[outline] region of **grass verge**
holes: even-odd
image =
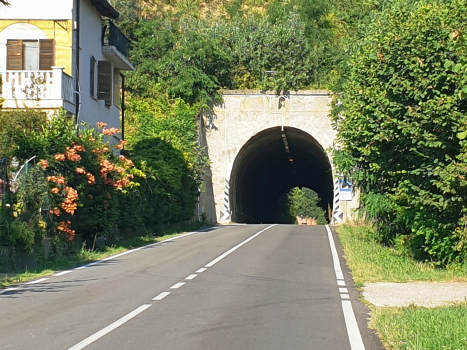
[[[385,282],[434,281],[467,281],[467,265],[463,267],[458,267],[438,268],[432,264],[419,262],[394,248],[384,247],[373,239],[374,235],[374,228],[367,226],[363,226],[343,225],[337,229],[338,234],[345,251],[345,257],[350,268],[351,268],[356,285],[360,287],[366,283]]]
[[[404,308],[380,308],[373,311],[372,318],[372,324],[378,329],[381,339],[390,349],[405,350],[441,350],[445,349],[456,350],[467,349],[467,303],[457,305],[448,307],[440,307],[429,309],[422,307],[411,306]]]
[[[9,286],[52,274],[57,271],[65,270],[76,267],[114,255],[135,248],[169,239],[183,234],[187,232],[197,230],[201,228],[203,224],[198,223],[196,224],[175,224],[170,226],[162,231],[159,236],[154,236],[150,234],[120,241],[118,244],[108,247],[103,251],[94,251],[82,250],[73,255],[65,256],[46,261],[39,267],[33,270],[24,270],[9,274],[0,274],[0,288]]]
[[[441,350],[446,349],[467,350],[467,302],[457,305],[446,307],[427,308],[418,306],[381,308],[371,305],[371,316],[370,327],[376,329],[384,345],[390,350]],[[348,225],[342,225],[337,231],[345,253],[345,257],[353,275],[356,285],[361,287],[368,283],[383,282],[399,282],[422,281],[436,282],[447,281],[467,281],[467,265],[459,267],[438,268],[432,264],[418,262],[405,253],[390,247],[384,247],[373,239],[375,232],[372,227],[363,225],[358,226]]]

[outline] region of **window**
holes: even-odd
[[[98,93],[97,100],[104,100],[107,107],[111,107],[112,89],[112,66],[111,62],[107,61],[98,61]]]
[[[7,40],[7,70],[51,70],[54,65],[54,40],[48,39],[43,39],[39,40]]]

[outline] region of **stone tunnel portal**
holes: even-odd
[[[323,148],[311,135],[297,128],[287,127],[282,131],[280,126],[261,131],[250,139],[241,149],[234,162],[230,178],[230,207],[232,214],[232,221],[239,223],[280,223],[279,198],[294,187],[307,187],[315,191],[321,199],[320,205],[327,211],[332,210],[333,196],[333,190],[332,169],[327,156]]]

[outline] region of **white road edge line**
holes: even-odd
[[[352,306],[351,301],[349,300],[342,300],[341,302],[346,326],[350,344],[352,350],[365,350],[365,349],[361,335]],[[333,237],[330,229],[328,225],[326,225],[331,251],[333,260],[334,268],[337,280],[344,280],[343,274],[341,268],[339,258]]]
[[[172,293],[170,292],[163,292],[161,293],[152,299],[152,300],[157,301],[159,301],[163,299],[170,294]]]
[[[33,281],[25,283],[27,285],[35,284],[40,283],[49,279],[50,278],[43,278]]]
[[[365,348],[361,336],[352,306],[350,300],[342,300],[342,305],[347,332],[348,334],[351,347],[352,350],[365,350]]]
[[[341,280],[338,280],[337,282],[338,286],[346,286],[346,285],[345,281]]]
[[[211,267],[230,254],[256,237],[267,230],[277,225],[278,224],[273,224],[260,231],[244,241],[232,248],[231,249],[212,261],[206,265],[204,266],[207,268]]]
[[[339,292],[342,293],[348,293],[348,289],[346,288],[339,288]]]
[[[54,274],[53,276],[55,277],[62,276],[64,275],[72,272],[72,270],[67,270],[65,271],[59,272]]]
[[[185,282],[181,282],[179,283],[178,283],[174,285],[171,287],[169,288],[172,289],[177,289],[183,286],[184,284],[185,286]]]
[[[342,272],[338,255],[333,236],[331,231],[328,225],[325,225],[326,228],[330,245],[333,261],[334,268],[337,280],[344,280],[344,277]]]
[[[84,265],[73,269],[74,270],[79,270],[99,264],[105,261],[107,261],[126,255],[146,248],[158,245],[181,238],[198,233],[202,232],[206,232],[204,228],[203,230],[195,231],[191,232],[178,236],[162,241],[151,244],[141,247],[130,250],[104,259]],[[218,228],[212,228],[212,230],[216,230]]]
[[[80,350],[84,348],[105,335],[109,333],[118,327],[122,325],[145,310],[151,306],[151,304],[144,304],[120,319],[99,331],[90,336],[74,346],[67,350]]]

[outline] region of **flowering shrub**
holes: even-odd
[[[122,148],[123,141],[118,145],[112,145],[104,140],[104,135],[114,135],[120,131],[115,128],[105,129],[106,123],[97,123],[104,133],[87,127],[82,128],[80,135],[72,137],[56,149],[56,153],[47,155],[39,163],[45,173],[49,188],[51,201],[50,212],[54,229],[67,240],[73,240],[77,232],[81,233],[84,239],[91,239],[97,235],[104,235],[117,226],[120,216],[118,201],[119,193],[123,193],[133,184],[132,180],[136,171],[132,161],[122,156],[117,156],[117,146]],[[73,132],[73,126],[70,121],[68,131]]]

